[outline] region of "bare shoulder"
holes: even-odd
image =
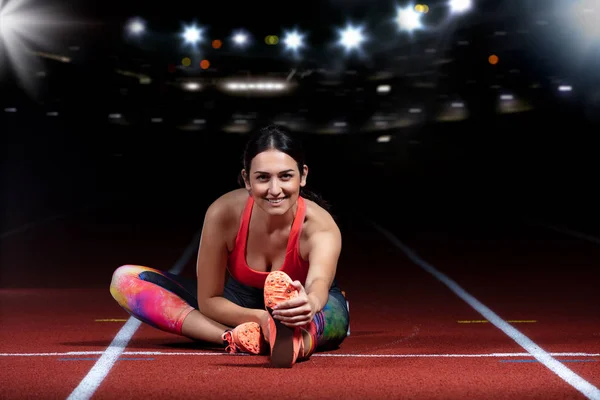
[[[306,235],[311,236],[320,232],[330,232],[337,236],[341,236],[341,234],[338,226],[331,214],[316,203],[304,198],[306,206],[306,219],[305,223]]]
[[[237,224],[240,216],[246,203],[248,196],[248,192],[244,189],[236,189],[222,195],[213,202],[208,208],[206,212],[206,217],[217,221],[222,224]]]

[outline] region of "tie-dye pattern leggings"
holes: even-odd
[[[112,277],[110,292],[119,305],[134,317],[147,324],[163,331],[181,335],[181,328],[184,320],[191,311],[198,308],[197,297],[197,282],[163,271],[143,266],[133,265],[123,265],[115,270]],[[334,282],[329,292],[329,299],[323,310],[315,315],[315,324],[319,327],[317,338],[317,350],[325,350],[338,347],[349,334],[349,315],[348,304],[343,293]],[[224,297],[238,305],[248,308],[264,309],[263,290],[244,285],[229,277],[224,289]]]

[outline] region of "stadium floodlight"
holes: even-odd
[[[344,47],[345,47],[346,51],[351,51],[355,49],[359,50],[361,45],[366,39],[364,32],[363,34],[364,26],[354,26],[349,24],[343,29],[337,31],[340,37],[338,43]]]
[[[145,21],[140,18],[134,18],[130,20],[129,20],[126,26],[127,32],[131,35],[135,36],[139,36],[143,34],[144,33],[146,29],[146,25]]]
[[[404,8],[398,8],[397,11],[396,21],[400,30],[411,32],[415,30],[423,27],[421,21],[422,13],[417,12],[413,6],[410,5]]]
[[[287,49],[296,52],[301,48],[304,47],[304,34],[299,33],[299,32],[295,30],[293,31],[289,31],[284,33],[283,43],[284,43]]]
[[[188,44],[195,45],[203,40],[202,33],[203,35],[203,29],[199,27],[194,24],[184,27],[184,30],[181,36],[183,37],[185,43]]]
[[[47,52],[52,48],[54,36],[52,28],[56,27],[63,28],[72,24],[70,21],[66,21],[62,11],[52,6],[36,7],[28,1],[18,0],[6,1],[0,0],[0,71],[7,66],[12,66],[18,78],[27,90],[34,90],[36,80],[31,72],[43,68],[39,60],[40,54],[64,62],[71,61],[66,57]]]
[[[235,46],[242,47],[248,44],[250,40],[249,34],[243,31],[238,31],[233,33],[232,40]]]
[[[449,5],[450,3],[450,8],[453,13],[462,13],[469,10],[472,6],[472,1],[470,0],[450,0]]]

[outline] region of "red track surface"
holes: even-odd
[[[492,353],[527,353],[516,342],[490,323],[460,323],[484,318],[434,277],[415,264],[371,226],[356,222],[343,224],[344,249],[338,277],[350,300],[351,334],[339,350],[318,354],[286,371],[269,368],[265,357],[229,355],[141,325],[94,395],[98,399],[131,398],[236,398],[248,396],[282,396],[297,398],[463,398],[576,399],[585,397],[538,361],[529,355],[491,357]],[[103,319],[128,319],[128,315],[115,304],[107,290],[112,270],[123,263],[138,263],[168,270],[190,241],[200,222],[192,220],[187,228],[168,224],[177,218],[166,216],[151,228],[143,223],[143,215],[130,210],[99,210],[92,214],[80,215],[3,239],[2,287],[0,291],[0,354],[0,399],[65,399],[78,386],[123,325],[123,321],[99,322]],[[595,266],[600,258],[600,246],[537,228],[506,229],[492,232],[476,227],[457,229],[450,234],[419,233],[408,228],[394,230],[397,237],[506,321],[519,320],[512,325],[550,353],[575,352],[597,354],[600,337],[600,319],[595,308],[600,302]],[[555,356],[560,360],[571,360],[563,364],[596,387],[600,387],[600,356]],[[19,356],[15,353],[61,353],[56,355]],[[193,275],[193,259],[184,273]],[[123,227],[115,227],[114,220],[121,220]]]

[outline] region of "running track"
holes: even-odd
[[[405,221],[399,213],[397,220],[360,218],[349,210],[340,211],[340,223],[344,236],[344,248],[338,275],[351,303],[351,334],[339,350],[317,355],[289,370],[269,369],[264,357],[230,355],[136,323],[114,303],[107,289],[113,268],[131,262],[166,269],[179,263],[202,223],[201,211],[190,215],[190,210],[150,205],[144,207],[125,201],[73,214],[3,236],[0,300],[0,399],[14,399],[215,398],[238,398],[242,396],[313,398],[385,399],[389,398],[600,399],[600,325],[597,263],[600,259],[600,245],[545,228],[524,224],[466,224],[446,223],[436,226]],[[188,259],[182,274],[194,276],[194,257]]]

